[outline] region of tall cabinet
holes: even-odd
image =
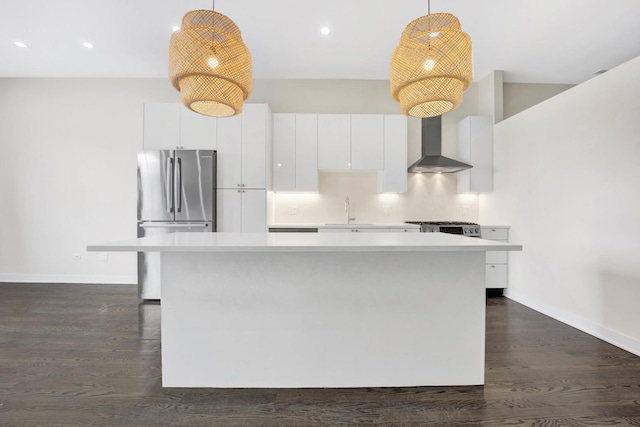
[[[271,186],[271,130],[272,114],[267,104],[245,104],[241,115],[218,119],[217,126],[218,174],[217,192],[218,218],[218,232],[259,232],[267,230],[267,207],[266,192]]]

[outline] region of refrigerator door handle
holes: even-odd
[[[166,177],[166,190],[167,212],[172,214],[174,211],[174,193],[173,182],[172,178],[174,174],[174,164],[172,158],[167,158]]]
[[[208,228],[210,224],[206,223],[162,223],[148,222],[140,223],[140,227],[145,228]]]
[[[181,212],[182,202],[182,165],[181,158],[177,158],[178,174],[178,185],[177,189],[178,197],[178,203],[177,212]]]

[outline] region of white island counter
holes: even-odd
[[[87,247],[94,251],[141,251],[162,253],[162,301],[161,308],[163,385],[167,387],[344,387],[466,385],[484,383],[485,250],[522,250],[519,245],[437,233],[175,233]]]

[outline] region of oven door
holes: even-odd
[[[439,226],[439,228],[437,231],[444,233],[453,234],[464,235],[464,230],[462,226]]]

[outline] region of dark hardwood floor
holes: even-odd
[[[482,387],[430,387],[408,388],[327,389],[161,389],[159,304],[139,303],[134,286],[92,285],[41,285],[0,283],[0,426],[253,426],[359,426],[376,425],[401,426],[640,426],[640,357],[635,356],[502,297],[489,298],[487,304],[486,386]]]

